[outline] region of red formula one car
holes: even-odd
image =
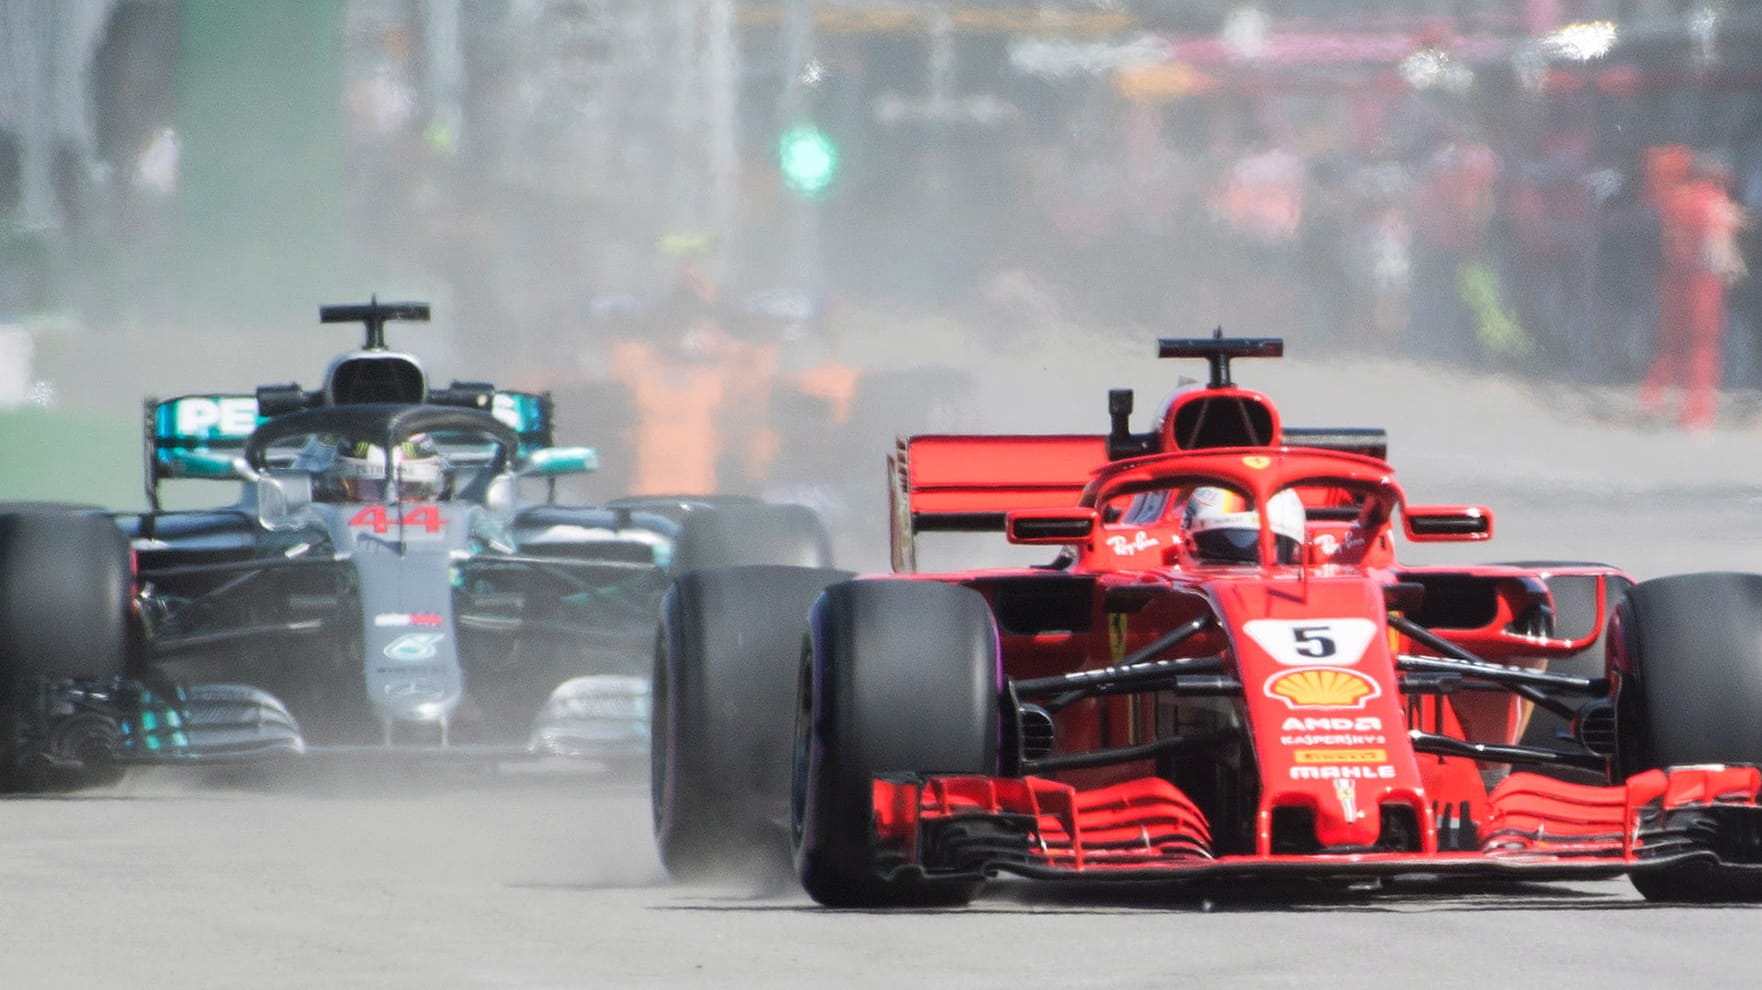
[[[1286,429],[1268,397],[1230,383],[1231,358],[1280,355],[1279,340],[1162,340],[1161,356],[1209,359],[1210,384],[1177,392],[1150,433],[1129,432],[1130,392],[1112,393],[1108,436],[921,436],[902,442],[892,461],[896,575],[848,580],[825,570],[740,568],[689,575],[669,592],[657,663],[654,788],[657,838],[668,868],[688,878],[774,859],[788,836],[799,881],[816,901],[840,907],[963,903],[999,872],[1036,878],[1361,881],[1410,876],[1583,879],[1629,874],[1645,897],[1670,900],[1762,900],[1762,747],[1754,722],[1762,701],[1754,673],[1722,693],[1657,635],[1635,638],[1632,610],[1616,614],[1615,661],[1594,677],[1548,670],[1549,662],[1600,649],[1606,619],[1629,580],[1602,565],[1405,566],[1394,559],[1394,530],[1417,542],[1488,540],[1494,525],[1486,507],[1410,505],[1386,460],[1382,431]],[[913,574],[914,535],[936,529],[1003,529],[1011,542],[1063,548],[1046,566]],[[1573,737],[1548,746],[1522,740],[1534,708],[1570,723]]]

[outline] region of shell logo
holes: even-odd
[[[1328,667],[1314,667],[1282,672],[1268,679],[1264,687],[1265,695],[1281,700],[1290,708],[1363,708],[1367,701],[1381,695],[1380,687],[1373,680],[1353,671]]]

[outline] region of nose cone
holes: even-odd
[[[457,669],[443,671],[408,673],[387,677],[382,681],[378,705],[381,718],[385,723],[426,723],[447,725],[462,700],[463,688]]]

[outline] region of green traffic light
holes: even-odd
[[[838,165],[838,150],[829,138],[813,125],[799,125],[786,130],[779,139],[778,146],[779,165],[786,185],[800,193],[813,194],[824,190],[834,178]]]

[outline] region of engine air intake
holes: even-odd
[[[1274,416],[1264,403],[1245,395],[1199,395],[1185,402],[1174,412],[1170,425],[1170,439],[1174,449],[1185,450],[1247,446],[1271,446],[1277,442]]]
[[[331,372],[329,390],[332,404],[349,405],[367,403],[423,403],[427,392],[424,374],[414,361],[394,354],[352,356],[339,361]]]

